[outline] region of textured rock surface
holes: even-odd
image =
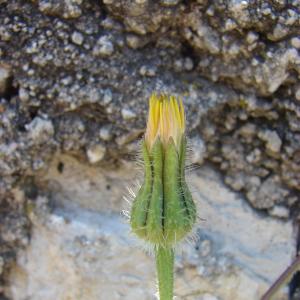
[[[299,15],[300,1],[235,1],[209,1],[205,0],[191,1],[166,0],[162,1],[140,0],[132,1],[106,0],[102,1],[86,0],[0,0],[0,241],[0,294],[4,292],[10,268],[13,266],[17,250],[28,247],[32,223],[28,217],[28,211],[36,199],[41,196],[51,200],[47,205],[55,207],[59,193],[54,186],[52,191],[39,182],[39,174],[46,171],[56,152],[68,153],[87,165],[98,165],[102,174],[118,166],[121,159],[132,160],[136,153],[138,140],[143,134],[148,96],[153,90],[169,92],[184,96],[193,153],[192,162],[199,164],[209,162],[224,175],[224,181],[230,188],[241,193],[253,207],[267,216],[286,221],[299,218],[300,148]],[[69,182],[72,197],[84,207],[78,186],[86,184],[82,177],[80,182]],[[111,197],[103,182],[97,192]],[[95,194],[91,196],[94,201],[95,209],[102,206]],[[64,164],[57,163],[58,172],[64,172]]]
[[[33,227],[30,247],[18,254],[17,263],[10,275],[11,285],[6,293],[16,300],[30,299],[35,300],[92,299],[155,299],[155,273],[153,259],[130,234],[128,225],[119,213],[120,208],[125,207],[118,196],[123,193],[123,187],[114,182],[122,181],[125,173],[137,173],[128,164],[116,172],[102,174],[95,168],[89,168],[68,157],[59,157],[59,161],[64,163],[65,169],[61,174],[53,168],[44,176],[39,177],[52,191],[56,205],[54,210],[49,210],[49,199],[41,196],[37,198],[34,207],[29,214]],[[190,180],[194,197],[199,207],[200,216],[207,220],[200,220],[192,243],[183,243],[178,252],[176,270],[176,294],[179,299],[219,299],[228,300],[237,299],[242,300],[259,299],[268,286],[290,262],[295,250],[293,239],[293,230],[291,222],[284,223],[270,217],[265,218],[254,212],[249,205],[237,195],[229,191],[220,180],[220,176],[205,167],[191,173]],[[99,196],[99,188],[110,181],[111,189]],[[71,181],[81,182],[77,192],[70,189]],[[284,292],[275,299],[287,299]],[[58,161],[54,160],[55,168]]]

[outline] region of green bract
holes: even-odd
[[[195,223],[196,215],[196,209],[189,190],[186,183],[184,174],[186,141],[183,138],[179,153],[177,150],[172,139],[170,139],[168,144],[164,150],[159,138],[157,140],[149,153],[143,141],[143,155],[145,166],[145,177],[144,182],[133,203],[131,215],[131,223],[132,231],[141,238],[148,242],[161,246],[172,247],[189,233]]]

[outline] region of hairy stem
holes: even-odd
[[[174,250],[171,248],[166,247],[158,246],[155,251],[156,259],[156,264],[158,280],[158,284],[160,300],[172,300],[173,298],[174,268]]]

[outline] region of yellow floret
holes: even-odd
[[[151,149],[157,138],[160,138],[164,146],[166,146],[170,139],[173,139],[175,145],[179,147],[181,139],[185,131],[185,115],[182,100],[177,98],[173,96],[168,96],[164,94],[157,96],[156,94],[152,94],[149,100],[149,112],[146,132],[145,137],[146,143],[149,150]]]

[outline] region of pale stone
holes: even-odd
[[[35,117],[31,122],[31,123],[25,125],[25,127],[28,132],[28,134],[31,139],[40,140],[44,140],[50,136],[52,136],[54,133],[54,128],[52,122],[49,120],[43,119],[39,117]]]
[[[278,153],[280,150],[282,143],[282,142],[276,131],[266,130],[267,131],[259,132],[258,136],[260,138],[266,142],[266,146],[268,150],[274,153]]]
[[[106,89],[105,91],[104,89],[103,101],[105,105],[109,104],[112,100],[112,91],[110,89]]]
[[[279,218],[287,219],[289,216],[289,211],[287,207],[277,205],[275,206],[269,211],[271,215]]]
[[[296,99],[299,101],[300,101],[300,87],[299,85],[296,89],[295,94]]]
[[[4,261],[2,257],[0,255],[0,276],[2,274],[3,270]]]
[[[96,45],[94,46],[93,50],[93,54],[96,56],[104,57],[108,57],[112,55],[114,51],[114,46],[112,42],[109,37],[110,36],[102,36],[98,41]]]
[[[73,43],[74,43],[78,45],[82,45],[84,39],[83,35],[79,32],[74,32],[71,37]]]
[[[29,95],[28,91],[23,88],[20,88],[19,91],[19,96],[20,100],[24,101],[28,101],[29,99]]]
[[[99,132],[99,135],[102,140],[106,141],[110,141],[112,138],[112,133],[110,128],[108,127],[102,127]]]
[[[185,70],[190,71],[194,68],[194,63],[193,61],[190,57],[186,57],[184,61],[184,66]]]
[[[6,91],[7,87],[8,80],[11,74],[9,69],[5,67],[2,67],[0,64],[0,94],[4,93]]]
[[[138,36],[131,34],[130,34],[126,36],[126,42],[129,47],[133,49],[135,49],[139,48],[141,43],[140,42],[140,38]]]
[[[136,114],[131,110],[127,108],[123,108],[121,111],[122,117],[126,120],[132,119],[136,117]]]
[[[87,148],[87,156],[89,160],[89,162],[93,164],[98,162],[102,160],[105,154],[106,150],[107,149],[103,146],[99,144],[91,146],[88,150]]]
[[[160,1],[162,5],[167,6],[173,6],[178,4],[180,0],[162,0]]]
[[[26,250],[18,252],[17,263],[12,269],[9,294],[13,300],[62,300],[66,299],[73,300],[81,299],[94,300],[154,300],[156,280],[154,258],[141,248],[140,242],[132,236],[125,218],[120,217],[120,211],[126,207],[125,202],[120,199],[124,191],[124,178],[136,176],[133,166],[128,163],[118,170],[105,170],[86,166],[67,156],[58,156],[45,174],[40,177],[53,185],[52,196],[57,206],[54,210],[47,209],[47,199],[39,197],[36,202],[36,208],[29,216],[32,223],[31,243]],[[196,228],[193,241],[179,246],[177,250],[176,266],[181,272],[176,272],[175,293],[176,299],[229,300],[235,299],[244,300],[259,299],[270,285],[285,269],[290,264],[296,250],[293,234],[293,227],[290,221],[284,222],[258,215],[242,198],[225,187],[219,175],[207,167],[191,173],[188,179],[198,208],[199,222]],[[64,162],[64,173],[59,173],[56,167],[58,161]],[[287,295],[283,289],[275,300],[287,299]],[[110,189],[106,188],[110,182]]]
[[[196,300],[218,300],[220,299],[211,294],[207,293],[203,294],[205,295],[199,296],[201,297]]]
[[[300,49],[300,38],[299,37],[295,37],[291,39],[291,42],[292,46],[298,49]]]

